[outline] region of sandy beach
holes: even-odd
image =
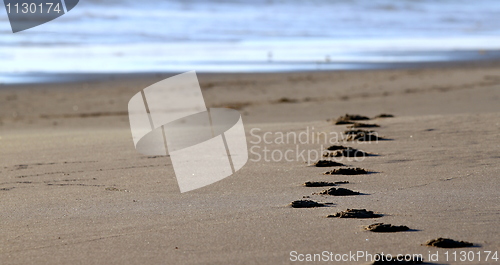
[[[236,109],[242,114],[249,150],[249,161],[242,169],[229,177],[206,187],[180,194],[169,157],[143,156],[134,149],[127,112],[127,103],[134,94],[169,75],[146,75],[89,82],[0,86],[0,189],[2,230],[0,240],[0,264],[275,264],[312,263],[293,261],[298,254],[347,253],[422,254],[425,262],[432,264],[464,264],[452,251],[474,252],[474,257],[466,264],[499,264],[491,256],[486,261],[486,251],[500,252],[499,142],[500,116],[500,63],[491,62],[422,67],[414,69],[252,74],[202,74],[198,76],[207,107],[227,107]],[[367,120],[381,127],[368,129],[389,140],[373,142],[338,142],[374,154],[358,161],[344,158],[344,165],[370,170],[367,175],[323,175],[329,168],[314,167],[296,156],[296,150],[321,154],[332,143],[324,141],[300,143],[275,141],[281,132],[336,133],[341,136],[348,125],[334,125],[333,120],[347,113],[372,117],[385,112],[396,117]],[[355,196],[317,195],[326,187],[303,187],[305,181],[349,181],[337,186],[362,193]],[[427,241],[440,237],[471,242],[475,247],[451,249],[423,246]],[[357,219],[325,217],[347,209],[365,209],[384,215],[378,218]],[[363,227],[376,223],[408,226],[412,230],[396,233],[380,233],[365,231]],[[304,199],[330,203],[318,208],[291,208],[290,202]],[[263,147],[273,151],[291,150],[290,159],[264,159]],[[357,260],[321,263],[371,264],[364,257]],[[440,260],[430,260],[428,255],[437,253]],[[269,143],[258,142],[265,134]]]

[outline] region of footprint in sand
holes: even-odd
[[[376,124],[361,123],[355,122],[356,123],[352,123],[352,125],[346,127],[351,128],[367,128],[380,127],[380,125]]]
[[[357,130],[352,129],[344,131],[344,134],[348,135],[362,133],[368,134],[369,133],[373,133],[376,131],[371,130],[355,129]]]
[[[374,155],[351,147],[347,147],[343,149],[338,149],[334,151],[330,151],[330,149],[326,149],[328,150],[327,152],[323,154],[323,157],[363,157],[370,156]]]
[[[332,167],[341,166],[345,166],[344,164],[329,160],[320,160],[313,164],[316,167]]]
[[[339,122],[339,120],[335,122],[335,125],[343,125],[352,124],[356,123],[354,121],[346,120],[340,120]]]
[[[304,183],[303,186],[308,187],[318,187],[335,186],[341,184],[346,184],[350,182],[348,181],[339,181],[335,182],[319,181],[308,181]]]
[[[343,150],[351,147],[348,147],[340,145],[333,145],[327,148],[328,151],[330,151]]]
[[[324,175],[357,175],[366,174],[370,173],[365,169],[361,168],[338,168],[340,169],[335,169],[325,172]]]
[[[474,244],[469,242],[461,241],[457,241],[452,239],[446,238],[438,238],[429,241],[421,245],[443,248],[457,248],[470,247],[474,246]]]
[[[406,231],[410,230],[409,227],[405,226],[397,226],[390,224],[378,223],[376,223],[365,227],[364,229],[369,231],[376,232],[395,232]]]
[[[349,190],[351,189],[339,188],[331,188],[326,190],[325,190],[318,193],[313,193],[313,195],[317,194],[320,195],[324,195],[341,196],[345,196],[360,195],[360,192]]]
[[[332,203],[326,203],[318,202],[311,200],[297,200],[292,202],[291,201],[290,206],[293,208],[310,208],[323,207],[327,205]]]
[[[378,214],[373,212],[374,211],[368,211],[365,209],[348,209],[345,211],[339,212],[332,215],[329,215],[326,217],[331,218],[378,218],[383,216],[382,214]]]
[[[344,116],[340,116],[340,117],[336,119],[335,124],[350,124],[355,123],[352,121],[365,120],[370,120],[370,118],[365,116],[357,115],[353,115],[345,114]]]
[[[380,114],[374,117],[374,119],[381,118],[392,118],[395,116],[391,114],[381,113],[383,114]]]
[[[353,134],[349,134],[346,140],[347,141],[361,141],[365,142],[367,141],[371,141],[388,140],[388,139],[381,137],[373,133],[372,133],[358,132],[360,133]]]
[[[313,181],[307,181],[309,182],[305,182],[303,185],[307,187],[322,187],[331,186],[335,186],[337,185],[333,182],[319,181],[315,182]]]

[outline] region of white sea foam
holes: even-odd
[[[11,33],[5,10],[0,9],[0,82],[12,82],[1,76],[17,73],[98,73],[196,70],[224,72],[332,69],[349,69],[363,63],[388,63],[444,61],[462,58],[453,51],[472,51],[466,56],[472,56],[475,51],[478,58],[491,56],[481,50],[500,50],[500,19],[497,15],[500,10],[500,5],[497,0],[414,1],[410,0],[394,1],[385,0],[365,1],[361,0],[345,1],[250,1],[186,0],[164,1],[108,1],[88,0],[82,1],[69,13],[49,23],[15,34]]]

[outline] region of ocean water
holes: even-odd
[[[14,34],[11,30],[5,9],[0,8],[0,83],[47,82],[74,74],[107,73],[176,72],[195,70],[199,72],[257,72],[372,68],[401,63],[436,62],[462,60],[490,59],[497,56],[500,49],[500,0],[396,0],[317,0],[301,1],[255,0],[251,1],[235,0],[177,0],[155,1],[107,0],[80,0],[79,4],[67,14],[43,25]]]

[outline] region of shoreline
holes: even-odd
[[[395,62],[381,63],[359,62],[317,62],[316,65],[321,68],[325,65],[325,69],[285,69],[257,71],[252,70],[242,71],[196,71],[198,75],[251,75],[274,74],[313,73],[319,72],[372,71],[422,69],[432,68],[475,67],[483,67],[496,66],[500,64],[500,51],[496,50],[488,50],[481,54],[481,51],[453,51],[450,53],[462,53],[460,52],[475,54],[475,56],[469,55],[470,59],[459,59],[442,61],[422,62]],[[132,72],[122,73],[118,72],[112,73],[32,73],[0,74],[0,89],[11,86],[19,86],[43,84],[63,84],[87,82],[94,82],[111,81],[119,79],[156,78],[165,78],[192,70],[185,71],[156,71]],[[269,66],[278,62],[268,62]],[[286,63],[285,65],[293,65],[293,63]]]

